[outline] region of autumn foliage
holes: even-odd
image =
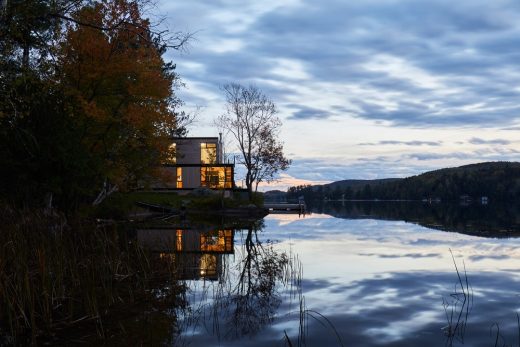
[[[181,103],[173,91],[178,82],[174,64],[165,62],[162,57],[166,50],[166,45],[152,29],[150,21],[143,17],[138,1],[124,0],[84,2],[71,0],[69,7],[57,8],[37,0],[30,0],[26,4],[35,3],[39,12],[38,26],[31,27],[29,19],[22,16],[5,27],[5,39],[0,58],[0,85],[5,86],[6,98],[0,102],[0,145],[5,145],[0,152],[0,158],[17,170],[2,189],[6,195],[17,195],[16,191],[9,189],[16,186],[30,189],[24,195],[42,198],[49,194],[63,204],[92,201],[102,191],[110,188],[129,189],[145,184],[155,174],[154,170],[168,154],[168,138],[182,130],[176,110]],[[29,47],[22,39],[25,31],[38,33],[34,38],[46,38]]]
[[[85,133],[83,140],[92,152],[103,160],[104,174],[115,184],[123,186],[131,182],[135,183],[137,176],[157,161],[167,148],[165,141],[171,129],[175,128],[175,116],[171,108],[173,83],[176,77],[171,66],[166,66],[161,57],[162,50],[149,34],[149,22],[141,18],[137,4],[124,1],[111,1],[83,9],[77,15],[78,21],[91,23],[99,27],[115,27],[115,29],[107,32],[86,26],[76,25],[69,26],[66,41],[62,46],[61,59],[63,84],[67,85],[69,93],[75,98],[75,110],[82,122]]]

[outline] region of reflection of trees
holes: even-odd
[[[213,317],[217,320],[214,326],[217,332],[223,327],[224,336],[229,338],[255,334],[267,324],[272,322],[277,309],[282,301],[280,288],[291,284],[295,277],[292,259],[284,252],[277,251],[269,241],[263,243],[260,239],[261,225],[254,225],[246,229],[244,243],[235,266],[228,268],[218,285],[213,304]]]
[[[285,277],[285,270],[289,263],[288,256],[284,253],[278,253],[270,243],[263,245],[258,237],[258,229],[254,228],[249,228],[245,240],[245,249],[244,258],[237,264],[240,269],[240,274],[234,291],[229,298],[228,306],[232,311],[230,322],[236,329],[238,335],[255,333],[263,326],[271,322],[275,312],[280,303],[280,299],[276,292],[276,287],[277,281],[283,281]]]
[[[230,253],[217,254],[221,257],[216,276],[189,276],[189,307],[177,313],[183,316],[179,329],[185,332],[177,337],[175,343],[180,345],[192,343],[199,332],[190,337],[190,333],[202,329],[218,338],[232,339],[244,336],[252,336],[258,333],[267,325],[272,323],[282,303],[290,305],[295,299],[295,312],[299,310],[301,269],[300,263],[291,254],[278,250],[274,243],[264,238],[262,234],[263,221],[248,222],[241,221],[241,231],[233,232],[232,246],[238,236],[243,240],[234,249],[234,261]],[[177,273],[184,266],[177,254],[174,261]]]
[[[506,205],[493,204],[485,205],[475,204],[467,206],[446,203],[432,204],[417,202],[396,201],[392,202],[366,202],[328,203],[313,209],[313,211],[329,214],[339,218],[365,218],[409,221],[417,223],[426,227],[449,231],[454,231],[467,234],[475,234],[480,236],[507,237],[520,231],[520,205]]]

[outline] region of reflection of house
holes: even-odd
[[[204,279],[217,280],[222,271],[223,261],[223,255],[234,253],[234,231],[229,229],[219,230],[204,231],[180,229],[158,229],[142,229],[137,231],[137,238],[140,244],[153,252],[160,252],[160,258],[172,260],[176,268],[177,274],[180,279]]]
[[[165,189],[192,189],[202,187],[214,189],[230,189],[234,188],[234,164],[228,163],[224,163],[223,154],[222,141],[215,137],[189,137],[185,138],[174,138],[170,148],[175,155],[171,156],[163,166],[170,178],[162,188]]]

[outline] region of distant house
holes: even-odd
[[[469,205],[472,201],[472,200],[471,196],[470,196],[466,194],[459,196],[459,201],[461,205]]]
[[[171,156],[163,165],[163,168],[166,172],[168,178],[164,184],[154,188],[158,189],[181,190],[191,190],[197,188],[224,189],[231,189],[235,188],[234,177],[234,163],[224,163],[222,141],[217,137],[187,137],[185,138],[173,138],[170,147],[176,155]]]

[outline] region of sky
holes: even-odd
[[[167,52],[166,58],[175,62],[184,86],[176,92],[184,102],[183,109],[197,114],[197,120],[190,128],[189,136],[218,136],[213,120],[224,112],[225,102],[222,85],[233,82],[257,86],[274,101],[283,124],[280,135],[287,156],[293,160],[290,169],[282,174],[279,181],[261,189],[284,189],[295,184],[317,184],[346,179],[367,179],[409,176],[436,169],[486,161],[518,161],[520,152],[520,2],[504,0],[269,0],[259,1],[239,0],[175,1],[159,0],[157,8],[168,30],[194,33],[194,37],[184,51]],[[226,136],[227,150],[234,151],[231,138]]]

